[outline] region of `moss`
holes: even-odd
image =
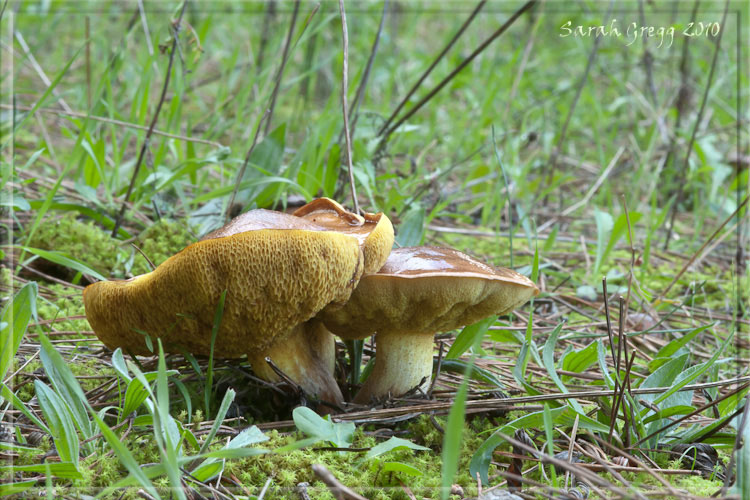
[[[691,495],[706,497],[711,497],[723,486],[723,482],[717,479],[706,479],[698,475],[692,476],[679,476],[673,480],[673,484],[677,487],[689,491]]]
[[[196,240],[183,225],[177,222],[162,219],[147,229],[139,236],[137,244],[144,254],[157,266],[168,258],[181,250]],[[135,275],[143,274],[151,271],[151,267],[140,253],[136,253],[131,271]]]
[[[315,450],[311,447],[282,454],[273,454],[227,462],[225,475],[233,475],[254,494],[258,494],[268,478],[272,479],[267,495],[274,498],[297,499],[296,485],[301,482],[309,482],[308,492],[312,498],[332,498],[326,487],[316,478],[311,469],[313,464],[322,464],[344,484],[368,498],[375,499],[409,499],[401,484],[408,486],[417,497],[435,497],[441,484],[441,447],[444,435],[435,428],[428,417],[423,416],[405,425],[405,437],[418,444],[430,447],[433,451],[395,450],[373,460],[364,461],[364,452],[340,452]],[[487,436],[481,432],[493,427],[484,419],[475,419],[464,427],[461,455],[457,475],[453,482],[462,485],[467,495],[476,495],[476,481],[469,476],[469,462],[474,452]],[[268,435],[270,440],[260,445],[268,449],[275,449],[287,445],[301,437],[297,435],[284,435],[272,430]],[[420,471],[422,475],[412,476],[399,472],[381,472],[386,462],[398,462],[406,464]],[[366,435],[360,426],[354,434],[353,448],[369,448],[378,443],[372,436]],[[437,419],[440,425],[445,426],[445,419]]]
[[[35,390],[33,380],[28,377],[24,379],[19,376],[15,379],[14,383],[18,383],[22,380],[26,382],[17,389],[16,395],[24,402],[29,402],[35,395]],[[42,366],[40,361],[36,360],[28,363],[25,367],[23,371],[24,374],[32,374],[37,370],[41,370]],[[26,360],[18,356],[15,357],[14,362],[13,371],[17,370]]]
[[[150,266],[141,254],[129,247],[123,247],[119,240],[111,238],[108,232],[104,231],[92,221],[86,222],[79,221],[74,214],[67,214],[60,218],[44,220],[34,234],[30,246],[48,250],[60,251],[68,254],[102,274],[121,278],[125,276],[142,274],[151,271]],[[164,219],[149,227],[139,236],[137,245],[156,266],[195,240],[186,228],[177,222]]]
[[[11,288],[12,280],[12,273],[10,269],[4,266],[0,266],[0,288],[7,289]]]
[[[29,246],[47,250],[61,251],[84,263],[101,274],[108,275],[116,269],[122,257],[118,257],[119,253],[118,242],[95,225],[94,221],[84,222],[79,221],[74,214],[70,213],[58,219],[46,219],[40,224],[29,243]]]
[[[81,290],[54,283],[45,286],[53,292],[53,297],[49,300],[41,299],[37,301],[37,308],[40,319],[45,320],[60,319],[74,316],[85,315],[85,310],[83,302],[83,296]],[[51,325],[55,331],[73,331],[78,332],[91,330],[87,319],[65,319],[61,321],[57,321]]]

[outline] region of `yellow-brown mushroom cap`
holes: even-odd
[[[363,257],[357,240],[344,234],[310,229],[305,221],[305,229],[267,229],[251,230],[228,236],[217,236],[194,243],[170,258],[150,273],[123,281],[102,281],[89,286],[83,291],[87,317],[97,336],[110,348],[122,347],[141,354],[148,353],[141,331],[197,354],[208,354],[215,312],[222,292],[228,290],[215,348],[215,354],[225,357],[240,357],[251,350],[260,350],[269,346],[275,336],[310,318],[327,304],[346,301],[362,273]]]
[[[293,215],[304,218],[309,221],[337,231],[352,235],[360,241],[363,247],[365,265],[364,274],[376,273],[383,266],[391,251],[394,240],[394,231],[390,220],[382,213],[375,214],[371,213],[355,214],[347,211],[337,202],[328,198],[319,198],[296,210]]]
[[[433,333],[450,330],[496,314],[504,314],[523,304],[540,292],[531,280],[512,270],[490,266],[456,250],[433,247],[408,247],[393,250],[379,273],[364,276],[347,303],[342,308],[328,307],[317,315],[332,332],[346,339],[360,339],[375,333]]]

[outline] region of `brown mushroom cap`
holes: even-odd
[[[377,353],[374,371],[354,400],[362,403],[391,394],[400,395],[417,386],[425,378],[428,384],[432,368],[433,335],[437,333],[473,323],[494,314],[504,314],[521,305],[538,293],[537,287],[527,278],[512,270],[492,267],[455,250],[430,247],[411,247],[393,250],[386,263],[377,274],[364,276],[347,303],[342,307],[327,307],[317,316],[329,330],[345,339],[360,339],[376,333]]]
[[[538,289],[530,279],[512,270],[490,266],[456,250],[433,247],[406,247],[393,250],[379,273],[364,276],[345,306],[339,308],[327,307],[318,316],[330,331],[345,339],[360,339],[376,333],[398,332],[403,333],[431,333],[449,330],[472,323],[494,314],[504,314],[523,304],[538,293]]]
[[[261,355],[291,335],[304,335],[304,329],[294,329],[330,303],[345,303],[365,269],[364,242],[368,239],[331,228],[337,224],[332,218],[322,225],[302,217],[265,210],[255,210],[241,215],[219,230],[215,231],[171,257],[152,272],[125,281],[102,281],[89,286],[83,291],[87,317],[97,336],[110,348],[122,347],[136,354],[149,354],[143,334],[162,338],[166,347],[180,347],[196,354],[208,354],[215,312],[222,292],[228,291],[214,352],[217,356],[235,358],[246,354]],[[342,215],[338,225],[347,229],[352,225],[349,217]],[[340,393],[322,396],[341,400]]]

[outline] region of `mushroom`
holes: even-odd
[[[222,292],[226,290],[224,309],[214,348],[215,356],[233,358],[247,354],[255,372],[269,380],[279,379],[264,360],[267,356],[307,392],[329,402],[340,403],[343,398],[333,376],[334,339],[329,333],[303,324],[327,305],[345,303],[358,282],[365,268],[380,268],[394,240],[391,222],[382,214],[361,216],[347,212],[335,201],[323,199],[313,201],[314,209],[339,215],[312,220],[302,207],[304,217],[266,210],[254,210],[238,216],[226,225],[172,256],[150,273],[121,281],[103,281],[88,286],[83,293],[87,317],[97,336],[110,348],[121,347],[135,354],[148,354],[144,335],[162,338],[166,348],[181,348],[196,354],[209,354],[215,312]],[[367,259],[382,256],[379,263]]]
[[[401,395],[418,386],[426,390],[432,372],[433,340],[435,334],[469,324],[495,314],[504,314],[523,304],[539,292],[534,283],[523,275],[508,269],[492,267],[455,250],[435,247],[408,247],[393,250],[379,273],[363,276],[348,302],[342,307],[327,306],[317,317],[332,332],[345,339],[361,339],[376,333],[376,358],[373,371],[355,398],[356,403],[365,403],[389,395]]]

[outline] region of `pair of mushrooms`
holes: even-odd
[[[376,333],[377,352],[374,370],[353,401],[362,403],[391,394],[400,396],[431,377],[434,334],[474,322],[491,315],[507,313],[539,293],[534,283],[512,270],[493,268],[455,250],[426,247],[391,249],[394,240],[393,227],[385,214],[352,214],[331,199],[320,198],[290,214],[257,209],[241,215],[165,261],[152,272],[123,281],[102,281],[84,289],[85,313],[95,333],[110,349],[120,347],[134,354],[149,354],[144,336],[161,337],[166,349],[184,349],[195,354],[209,354],[215,312],[222,293],[226,290],[224,309],[214,348],[215,355],[232,359],[247,355],[257,375],[271,381],[279,378],[264,359],[269,356],[277,366],[308,393],[317,394],[322,400],[339,405],[344,399],[333,376],[336,349],[332,332],[346,340],[362,339]]]

